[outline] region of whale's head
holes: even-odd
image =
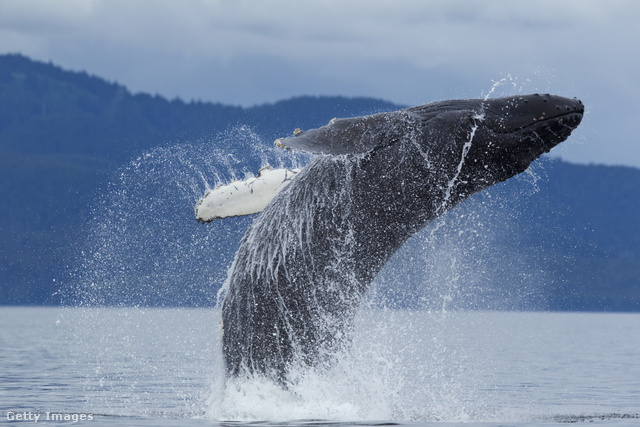
[[[438,166],[437,176],[443,177],[449,187],[455,185],[456,193],[464,197],[523,172],[535,160],[569,137],[571,133],[581,122],[584,112],[582,101],[557,96],[535,94],[531,95],[489,99],[456,100],[439,102],[403,110],[412,117],[419,135],[418,139],[423,153],[428,153]]]
[[[533,94],[500,98],[438,101],[393,112],[345,119],[333,119],[325,126],[307,131],[296,130],[293,137],[277,139],[276,146],[326,155],[362,155],[377,159],[378,168],[386,163],[392,170],[399,162],[408,161],[414,173],[416,187],[455,189],[459,201],[478,191],[525,171],[533,161],[567,138],[580,123],[584,112],[582,101],[557,96]]]
[[[584,106],[580,100],[545,94],[546,95],[531,95],[492,99],[482,102],[480,116],[477,120],[477,129],[468,154],[472,162],[483,162],[496,181],[502,181],[527,169],[532,162],[568,138],[571,133],[581,122],[584,112]]]

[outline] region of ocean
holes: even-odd
[[[148,426],[235,425],[420,425],[544,426],[586,422],[598,425],[640,425],[640,313],[440,312],[363,309],[359,315],[352,350],[327,373],[301,373],[295,385],[286,390],[258,379],[224,382],[220,351],[219,311],[212,309],[148,308],[55,308],[1,307],[0,312],[0,422],[23,421],[50,424]]]

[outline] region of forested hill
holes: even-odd
[[[120,167],[132,158],[155,147],[178,142],[196,144],[239,125],[246,126],[268,141],[289,134],[294,128],[313,128],[324,124],[333,117],[345,117],[393,110],[400,107],[384,101],[362,98],[304,97],[248,108],[209,103],[172,100],[146,94],[132,94],[125,87],[82,72],[70,72],[51,64],[33,61],[21,55],[0,55],[0,304],[59,304],[55,279],[62,277],[69,268],[69,250],[77,245],[79,225],[85,221],[92,196],[112,179]],[[576,261],[565,269],[559,268],[563,289],[573,292],[584,291],[575,304],[564,303],[550,304],[551,309],[640,310],[640,228],[637,216],[640,206],[637,190],[640,186],[640,170],[620,167],[580,166],[551,161],[545,181],[522,217],[522,230],[539,226],[557,230],[560,226],[567,241],[599,249],[572,257]],[[566,249],[558,239],[551,240],[548,247],[536,249],[549,254]],[[496,189],[495,194],[510,191],[508,185]],[[181,304],[175,301],[156,301],[163,305]]]
[[[54,278],[63,276],[65,251],[76,244],[77,230],[92,203],[91,195],[111,179],[118,168],[130,159],[154,147],[177,142],[194,142],[209,139],[233,126],[244,125],[271,141],[278,137],[289,134],[297,127],[316,127],[337,116],[350,116],[398,108],[391,103],[368,99],[326,98],[301,97],[268,105],[245,108],[198,102],[186,103],[178,99],[170,101],[158,96],[131,93],[122,86],[81,72],[66,71],[54,65],[33,61],[21,55],[0,55],[0,304],[39,304],[56,302]]]

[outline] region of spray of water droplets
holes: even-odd
[[[215,296],[241,237],[252,218],[240,218],[203,225],[195,221],[194,206],[206,190],[218,184],[248,177],[257,172],[261,166],[269,164],[275,167],[291,167],[305,160],[269,149],[268,145],[246,127],[238,127],[214,140],[156,148],[137,157],[120,169],[105,189],[96,194],[91,216],[86,223],[86,237],[76,256],[71,289],[67,290],[67,302],[77,306],[215,306]]]
[[[118,170],[106,187],[96,192],[90,216],[84,226],[84,240],[80,241],[71,262],[71,274],[61,292],[69,308],[61,317],[61,323],[68,326],[68,341],[74,343],[73,349],[87,404],[86,411],[122,415],[143,415],[194,416],[202,413],[201,396],[213,379],[221,377],[219,311],[215,309],[216,297],[243,234],[253,218],[233,218],[204,225],[196,222],[193,208],[209,187],[254,175],[264,164],[276,167],[300,167],[308,160],[304,157],[270,149],[270,144],[245,127],[237,127],[214,139],[162,146],[141,154]],[[149,392],[156,383],[155,378],[163,378],[166,393],[175,393],[172,404],[167,407],[166,400]],[[184,308],[156,309],[156,307],[206,307],[206,311]],[[185,362],[178,365],[166,365],[177,359]]]
[[[308,419],[359,420],[470,421],[486,419],[493,413],[485,387],[469,358],[481,358],[465,340],[459,316],[450,313],[467,309],[517,309],[528,295],[505,295],[503,286],[492,285],[517,271],[530,275],[527,280],[534,284],[544,279],[511,253],[507,268],[499,265],[506,259],[493,253],[500,240],[509,238],[510,219],[495,213],[501,202],[491,193],[480,195],[445,215],[412,238],[382,271],[357,316],[352,347],[329,371],[320,376],[306,371],[288,390],[260,380],[224,381],[217,310],[189,311],[185,309],[167,310],[154,333],[132,334],[154,310],[139,308],[170,303],[178,306],[213,307],[241,237],[253,218],[233,218],[202,226],[194,220],[193,206],[208,188],[256,173],[261,166],[300,167],[309,159],[274,150],[248,129],[241,126],[212,141],[166,146],[149,151],[125,165],[101,193],[96,194],[95,204],[86,227],[86,239],[78,249],[66,302],[79,307],[109,306],[134,307],[115,311],[97,309],[66,313],[76,327],[69,333],[82,357],[88,409],[97,408],[119,414],[196,416],[219,420],[295,420]],[[156,407],[154,397],[140,392],[158,371],[172,371],[166,389],[179,391],[178,408]],[[141,356],[143,348],[159,354],[179,350],[181,338],[192,349],[182,366],[166,366],[157,360]],[[511,77],[496,82],[485,98],[491,95]],[[538,174],[532,173],[528,179],[536,181]],[[162,328],[173,331],[163,335]]]

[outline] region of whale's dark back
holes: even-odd
[[[282,381],[289,366],[295,364],[305,367],[326,363],[346,344],[340,335],[347,336],[350,322],[370,280],[370,269],[363,269],[358,234],[362,233],[358,224],[360,220],[354,213],[358,208],[354,199],[354,173],[358,162],[348,158],[321,157],[314,160],[296,178],[262,213],[246,234],[234,261],[223,306],[224,351],[228,372],[234,375],[257,372]]]

